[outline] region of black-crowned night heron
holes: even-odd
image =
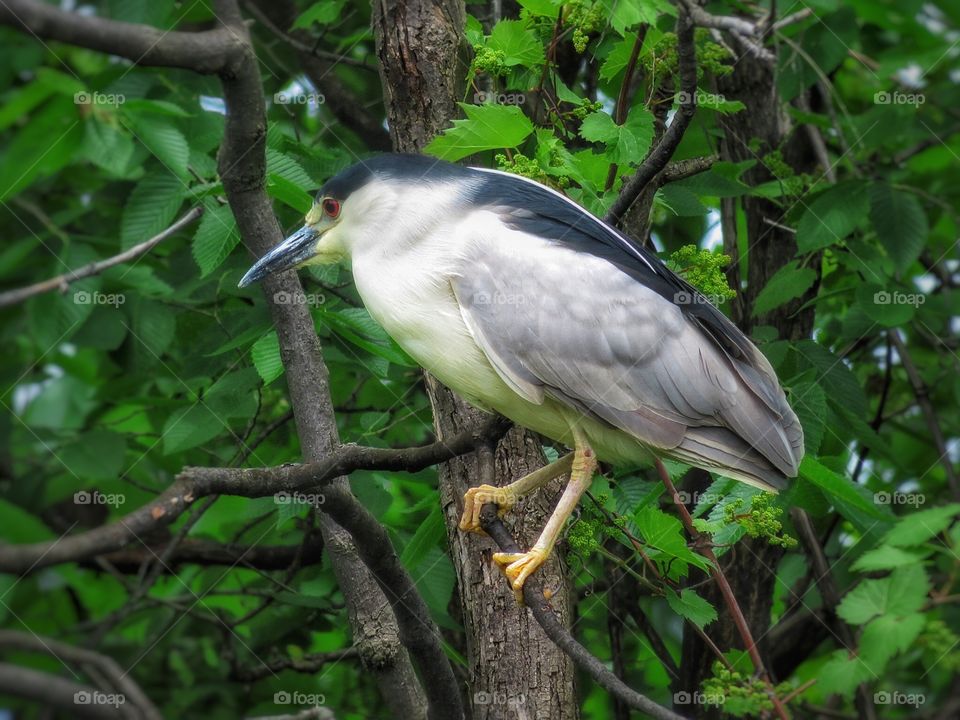
[[[649,462],[654,455],[673,458],[774,492],[796,475],[804,449],[802,429],[768,361],[741,331],[692,286],[668,269],[657,257],[560,194],[531,180],[497,171],[462,167],[422,156],[390,154],[359,162],[323,185],[303,227],[265,255],[240,281],[242,287],[274,272],[316,263],[350,262],[358,291],[371,316],[422,366],[469,401],[574,449],[571,454],[505,487],[482,485],[467,491],[460,529],[478,531],[481,505],[495,501],[504,512],[521,496],[569,471],[570,481],[536,544],[526,553],[493,555],[517,591],[547,557],[595,471],[598,458],[615,464]]]

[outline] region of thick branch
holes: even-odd
[[[135,259],[145,254],[158,244],[191,223],[203,214],[203,207],[195,207],[167,228],[153,237],[123,252],[104,260],[95,262],[41,282],[0,293],[0,308],[22,302],[34,296],[55,290],[66,291],[70,284],[85,278],[97,275],[110,268]]]
[[[79,704],[74,698],[91,697],[96,690],[90,686],[81,684],[50,674],[6,663],[0,663],[0,694],[24,698],[35,701],[47,708],[60,708],[71,718],[89,718],[96,720],[121,720],[127,716],[121,706],[105,704]]]
[[[268,468],[239,469],[223,468],[185,468],[170,487],[150,503],[130,513],[116,522],[75,535],[66,536],[50,542],[0,546],[0,572],[27,573],[44,567],[87,558],[119,550],[129,543],[161,526],[169,525],[200,498],[216,494],[261,497],[283,492],[296,493],[328,485],[337,478],[358,470],[386,470],[414,472],[475,449],[479,443],[501,436],[507,427],[502,418],[492,417],[485,425],[465,432],[448,442],[438,442],[423,446],[399,450],[374,448],[348,444],[339,446],[319,462]]]
[[[0,5],[0,23],[20,29],[35,37],[60,41],[128,59],[138,65],[151,66],[179,67],[205,74],[214,74],[229,68],[242,50],[242,43],[228,27],[222,26],[202,32],[165,31],[146,25],[123,22],[101,17],[62,11],[53,5],[33,0],[4,0]]]
[[[651,181],[664,169],[679,145],[687,128],[691,122],[696,109],[697,79],[697,67],[693,25],[688,14],[681,9],[677,20],[678,70],[680,82],[679,107],[669,127],[655,147],[651,151],[633,176],[625,182],[618,197],[603,219],[612,225],[618,225],[633,203]]]

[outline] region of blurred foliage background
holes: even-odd
[[[791,704],[799,716],[851,716],[856,685],[868,683],[883,717],[932,717],[956,705],[960,621],[957,611],[960,390],[957,317],[960,4],[952,2],[812,0],[778,7],[777,17],[808,13],[774,32],[779,98],[799,134],[812,126],[823,136],[831,168],[796,174],[775,149],[742,163],[714,162],[708,170],[661,187],[652,206],[651,242],[711,294],[719,288],[720,207],[734,200],[742,277],[747,248],[741,200],[764,196],[783,209],[778,223],[795,231],[798,253],[756,298],[752,313],[767,312],[808,293],[816,314],[813,338],[790,341],[760,323],[751,333],[774,364],[804,425],[809,459],[796,485],[773,500],[723,478],[694,500],[695,515],[725,549],[748,533],[783,543],[771,625],[823,610],[817,577],[784,509],[799,505],[813,516],[843,602],[833,610],[850,626],[858,646],[851,655],[829,631],[798,647],[786,690],[804,688]],[[192,207],[203,206],[204,217],[135,260],[1,310],[0,537],[7,544],[42,542],[113,521],[157,495],[186,465],[269,466],[299,459],[276,334],[260,291],[235,287],[249,263],[217,176],[216,155],[225,122],[218,82],[188,71],[146,68],[2,27],[0,65],[0,283],[9,290],[115,255],[159,233]],[[114,556],[0,576],[2,625],[91,647],[115,657],[169,717],[231,718],[275,712],[274,692],[317,694],[341,718],[383,717],[376,690],[350,654],[317,670],[264,672],[261,661],[295,663],[351,646],[345,609],[332,574],[311,544],[316,525],[303,498],[219,499]],[[676,70],[674,7],[663,1],[520,0],[511,19],[494,22],[486,3],[469,4],[466,37],[472,49],[461,121],[428,148],[439,156],[519,172],[555,186],[600,215],[620,190],[609,169],[641,161],[653,139],[655,118],[658,82]],[[248,4],[269,115],[267,188],[285,230],[298,226],[316,188],[335,172],[388,143],[368,4],[351,0],[295,1],[289,25],[280,28]],[[721,610],[679,584],[698,563],[653,478],[626,468],[599,480],[566,542],[578,594],[576,635],[600,658],[608,657],[610,619],[603,580],[610,567],[629,568],[638,542],[664,575],[635,600],[655,622],[668,652],[679,658],[685,619],[708,630]],[[432,439],[431,417],[420,372],[363,310],[345,267],[303,272],[309,306],[323,343],[342,440],[377,446],[408,446]],[[433,469],[416,474],[356,473],[352,489],[388,530],[455,655],[462,635]],[[674,159],[715,156],[724,116],[757,111],[718,93],[716,79],[738,71],[735,56],[698,29],[699,110]],[[73,9],[166,29],[203,28],[213,17],[207,2],[103,1]],[[622,634],[625,680],[663,702],[675,701],[664,665],[638,632]],[[726,694],[728,715],[759,714],[764,702],[747,679],[720,670],[703,692]],[[637,90],[621,123],[612,117],[630,53],[642,31]],[[287,569],[261,569],[236,552],[224,561],[212,549],[285,547]],[[614,717],[608,694],[586,682],[581,689],[583,717]],[[162,548],[188,522],[193,559],[164,558]],[[55,657],[7,652],[18,663],[63,674]],[[761,162],[776,180],[752,187],[741,176]],[[0,702],[24,717],[48,717],[11,696]],[[815,86],[822,102],[802,109],[791,102]],[[307,73],[300,44],[326,60]],[[555,33],[567,60],[547,63]],[[741,4],[717,2],[710,10],[730,14]],[[534,91],[545,83],[556,91],[547,103]]]

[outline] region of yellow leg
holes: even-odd
[[[575,448],[572,462],[570,479],[555,509],[534,546],[526,553],[495,553],[492,559],[499,565],[510,582],[518,601],[522,603],[522,592],[524,583],[529,576],[540,567],[550,554],[565,523],[576,507],[582,495],[590,486],[597,464],[595,454],[581,433],[574,430]]]
[[[518,499],[547,483],[553,479],[569,472],[573,461],[574,453],[569,454],[505,486],[499,487],[488,485],[483,485],[471,488],[466,493],[464,499],[464,509],[459,526],[460,530],[482,533],[483,531],[480,525],[480,513],[484,504],[492,502],[498,504],[498,513],[501,517],[515,505]]]

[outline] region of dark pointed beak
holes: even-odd
[[[268,275],[281,271],[296,267],[308,260],[316,254],[316,245],[321,233],[309,226],[305,225],[272,249],[253,265],[240,281],[239,287],[244,287],[261,280]]]

